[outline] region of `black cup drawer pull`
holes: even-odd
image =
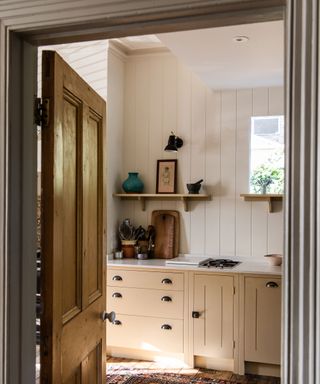
[[[112,294],[112,297],[117,298],[122,298],[122,294],[118,292],[116,292]]]
[[[278,288],[279,286],[276,282],[270,281],[266,283],[266,287],[269,288]]]
[[[200,316],[200,312],[196,311],[192,311],[192,318],[199,318]]]
[[[116,276],[113,276],[112,280],[115,281],[122,281],[122,277],[118,275],[114,275]]]
[[[112,324],[116,325],[120,326],[118,325],[122,325],[122,324],[120,320],[114,320],[112,323]]]
[[[172,284],[172,280],[168,278],[164,278],[161,282],[163,284]]]
[[[168,302],[172,302],[172,298],[168,296],[163,296],[161,299],[161,301]]]
[[[166,330],[172,330],[172,326],[171,326],[167,324],[163,324],[161,327],[161,329]]]

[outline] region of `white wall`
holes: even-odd
[[[116,188],[120,188],[122,179],[122,173],[123,162],[122,155],[123,137],[124,115],[124,91],[125,69],[124,59],[116,52],[109,48],[108,53],[107,88],[108,99],[107,97],[107,188],[107,253],[111,252],[118,246],[117,230],[119,223],[119,212],[121,209],[121,202],[113,198],[112,195]]]
[[[283,226],[281,202],[276,213],[269,213],[266,202],[252,203],[242,201],[239,195],[248,191],[249,167],[249,151],[250,117],[254,115],[283,114],[283,88],[268,88],[219,91],[211,91],[194,75],[170,53],[158,54],[128,56],[125,68],[125,94],[122,180],[126,179],[128,171],[138,171],[145,184],[145,192],[155,192],[157,159],[178,158],[178,193],[186,192],[185,184],[203,178],[206,191],[213,194],[213,201],[191,203],[191,212],[184,212],[181,202],[148,202],[146,212],[141,211],[139,202],[122,202],[122,219],[129,216],[135,225],[146,225],[150,223],[151,213],[153,209],[178,209],[181,214],[181,230],[180,253],[231,256],[244,256],[260,258],[267,253],[282,252],[282,242]],[[184,145],[176,155],[162,151],[172,130],[184,139]],[[121,191],[121,183],[117,183],[113,191]]]
[[[92,87],[98,94],[106,100],[107,94],[107,78],[106,73],[108,40],[102,40],[98,41],[94,41],[75,43],[54,45],[38,47],[38,94],[41,95],[41,56],[43,50],[54,50]]]

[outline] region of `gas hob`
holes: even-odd
[[[209,258],[199,262],[198,267],[218,268],[222,269],[227,268],[232,268],[239,264],[241,262],[228,259],[217,259]]]
[[[199,257],[189,257],[181,256],[183,257],[178,257],[173,259],[167,260],[166,263],[168,265],[174,265],[202,267],[214,268],[218,268],[222,269],[227,268],[232,268],[239,264],[240,262],[229,259],[221,258],[217,259],[209,258],[202,260],[199,261]]]

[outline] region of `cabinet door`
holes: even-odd
[[[234,337],[234,285],[232,276],[225,276],[196,274],[194,284],[194,311],[199,312],[200,318],[194,318],[194,355],[228,359],[233,358],[234,350],[233,351]]]
[[[248,361],[275,364],[280,364],[281,334],[281,279],[252,277],[247,277],[245,280],[245,360]]]

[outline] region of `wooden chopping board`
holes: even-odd
[[[173,258],[178,256],[179,249],[180,223],[179,212],[174,210],[156,210],[152,212],[152,224],[155,229],[155,239],[154,258],[163,258],[168,259]]]

